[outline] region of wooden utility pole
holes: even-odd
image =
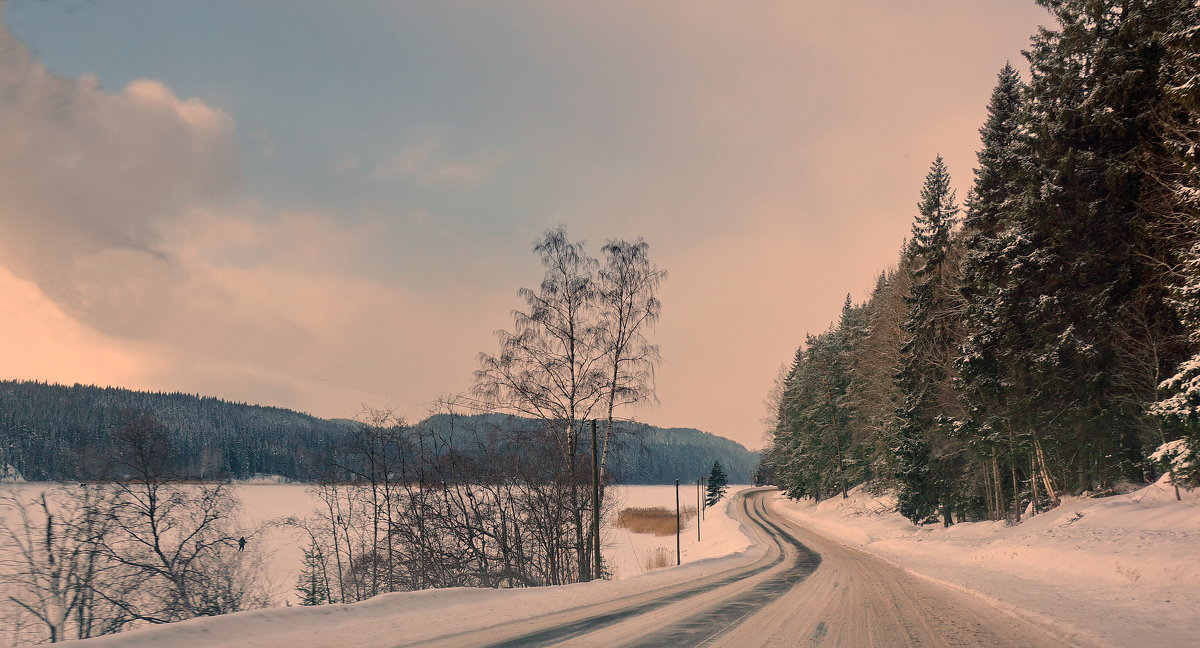
[[[593,501],[592,521],[593,525],[593,553],[594,561],[592,578],[598,580],[601,576],[600,532],[600,491],[597,440],[597,422],[594,418],[591,422]]]
[[[697,479],[696,485],[697,501],[697,541],[701,541],[701,525],[700,510],[702,505],[701,496],[700,479]]]
[[[676,520],[676,524],[677,528],[676,533],[677,557],[677,566],[681,564],[681,550],[680,535],[681,531],[680,516],[679,479],[675,479]]]

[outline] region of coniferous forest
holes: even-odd
[[[168,446],[167,467],[175,474],[193,480],[247,479],[263,473],[308,482],[321,480],[331,459],[345,464],[346,446],[364,422],[341,419],[324,419],[288,409],[230,402],[215,398],[183,393],[156,393],[81,385],[66,386],[27,381],[0,381],[0,478],[15,477],[36,481],[106,479],[117,444],[115,438],[134,416],[146,415],[163,426]],[[748,483],[760,457],[733,441],[690,428],[664,428],[620,420],[611,458],[613,478],[620,483],[671,483],[674,479],[695,480],[717,457],[728,467],[734,483]],[[514,453],[519,444],[504,441],[533,424],[529,419],[506,415],[454,415],[441,413],[409,426],[445,437],[448,445],[464,452],[480,447],[475,436],[489,437],[494,450]]]
[[[1124,483],[1150,481],[1170,471],[1176,484],[1197,484],[1200,474],[1200,375],[1200,9],[1193,0],[1140,1],[1038,0],[1054,19],[1033,36],[1027,51],[1028,79],[1008,64],[1000,72],[988,106],[973,181],[965,197],[955,196],[949,170],[938,156],[921,186],[911,236],[862,304],[847,298],[839,319],[825,332],[806,336],[772,399],[777,414],[763,471],[792,497],[827,498],[862,483],[895,492],[897,510],[914,522],[1020,518],[1056,504],[1063,494],[1104,494]]]

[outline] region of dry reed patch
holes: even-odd
[[[614,526],[625,528],[634,533],[652,533],[657,536],[665,536],[674,534],[676,530],[675,510],[664,507],[632,507],[621,510],[617,515]],[[680,516],[681,527],[686,528],[690,520],[696,517],[696,507],[681,507]]]
[[[650,552],[645,561],[645,571],[649,571],[674,565],[676,561],[672,551],[664,547],[658,547]]]

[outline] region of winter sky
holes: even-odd
[[[837,316],[846,292],[862,299],[909,230],[923,175],[940,151],[965,196],[986,103],[997,73],[1047,17],[1029,0],[951,0],[827,2],[316,2],[293,0],[7,0],[0,42],[0,377],[191,392],[348,418],[363,406],[389,407],[418,420],[437,397],[467,390],[479,351],[496,351],[495,330],[510,327],[518,287],[538,284],[542,270],[528,248],[543,230],[560,223],[597,253],[606,239],[644,237],[670,277],[661,291],[659,405],[632,414],[663,426],[694,426],[759,448],[765,393],[806,332],[818,332]]]

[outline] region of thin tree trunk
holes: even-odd
[[[1051,478],[1040,441],[1035,439],[1035,452],[1040,468],[1041,475],[1047,492],[1048,498],[1055,507],[1060,503],[1056,490]]]
[[[1020,523],[1022,516],[1020,505],[1020,495],[1019,482],[1016,469],[1015,462],[1010,466],[1010,472],[1012,484],[1013,492],[1012,496],[1013,500],[1013,507],[1014,523]]]
[[[1035,461],[1033,455],[1030,458],[1030,470],[1031,498],[1031,514],[1035,516],[1038,512],[1038,500],[1037,477],[1037,470]]]

